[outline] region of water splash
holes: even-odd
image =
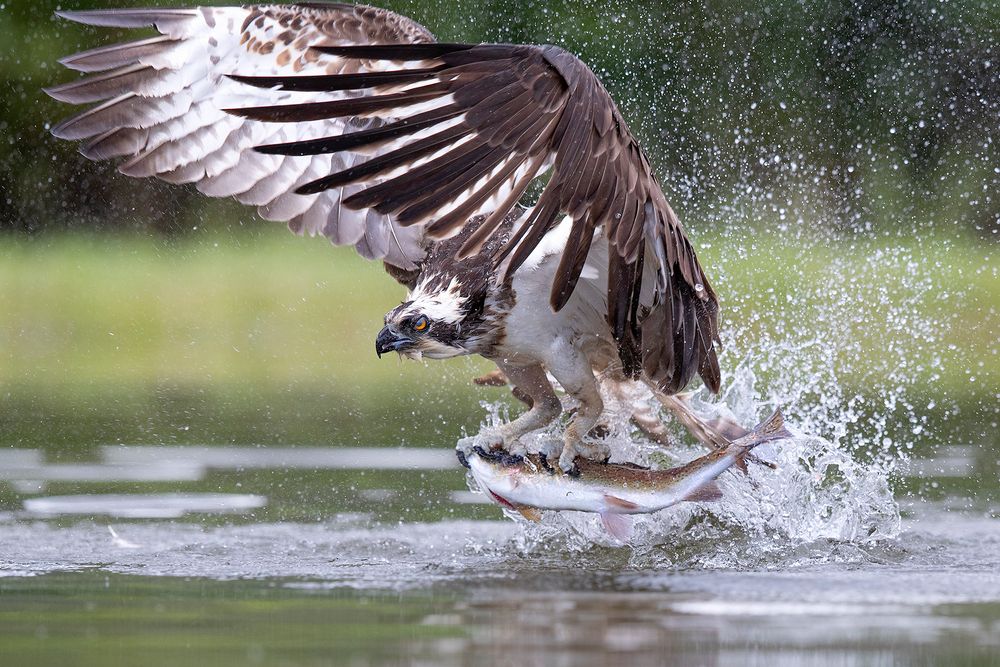
[[[802,433],[791,423],[795,438],[761,445],[755,453],[778,465],[777,470],[752,465],[747,475],[735,471],[725,472],[719,481],[725,495],[720,502],[707,504],[683,503],[654,514],[634,516],[633,558],[652,559],[651,563],[690,567],[743,567],[774,563],[774,558],[833,558],[853,560],[864,557],[866,547],[899,535],[900,514],[889,485],[889,469],[876,463],[861,463],[846,448],[820,436]],[[572,552],[586,552],[596,547],[621,546],[603,530],[597,515],[588,513],[545,511],[541,523],[528,523],[515,512],[506,513],[525,527],[514,543],[524,552],[540,552],[557,548]],[[746,363],[738,368],[721,401],[710,402],[697,393],[691,399],[692,408],[706,420],[722,415],[746,424],[755,424],[774,407],[774,401],[760,399],[753,370]],[[610,405],[613,416],[608,440],[616,460],[629,460],[669,467],[704,454],[704,448],[682,446],[669,451],[647,440],[629,426],[622,410]],[[543,439],[558,437],[563,425],[557,424],[529,437],[529,449]],[[489,403],[487,426],[494,427],[504,419],[503,407]],[[470,476],[470,490],[478,489]]]
[[[761,450],[782,466],[778,472],[755,468],[748,479],[725,474],[728,497],[716,506],[680,506],[636,521],[636,553],[652,550],[671,563],[753,565],[767,554],[780,558],[866,558],[866,547],[899,534],[901,518],[890,488],[914,452],[919,455],[952,440],[957,424],[953,368],[966,366],[970,384],[982,373],[981,350],[959,344],[970,328],[966,313],[976,311],[976,283],[991,270],[965,257],[965,246],[941,235],[920,242],[934,242],[939,252],[928,253],[913,241],[884,235],[831,239],[823,232],[799,237],[793,249],[784,249],[778,237],[757,233],[749,224],[737,222],[704,253],[711,264],[717,291],[724,296],[723,395],[715,399],[702,390],[691,397],[693,407],[708,419],[721,413],[744,425],[754,424],[779,405],[800,437]],[[560,542],[571,550],[585,550],[593,544],[611,545],[594,516],[550,513],[540,527],[529,526],[523,533],[523,548]],[[669,466],[699,456],[704,451],[676,449],[665,454],[624,424],[619,411],[610,436],[616,459]],[[532,437],[536,440],[558,437],[564,422]],[[490,424],[502,422],[501,407],[491,407]],[[616,399],[604,396],[613,413]]]
[[[936,258],[909,246],[895,246],[872,240],[853,242],[847,252],[831,252],[819,238],[814,238],[804,253],[774,259],[782,264],[782,283],[773,285],[773,270],[752,257],[754,249],[720,253],[719,290],[726,295],[727,320],[738,325],[723,328],[723,368],[753,367],[760,392],[781,404],[803,431],[823,436],[863,458],[878,459],[880,465],[891,467],[898,461],[907,459],[916,442],[938,445],[947,439],[947,432],[930,433],[933,426],[942,426],[949,412],[946,388],[941,386],[943,368],[963,363],[953,337],[962,330],[960,305],[969,299],[968,288],[961,284],[943,284]]]

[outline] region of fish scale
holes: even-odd
[[[791,437],[780,411],[776,411],[744,436],[683,465],[664,470],[655,470],[629,463],[604,463],[578,458],[574,472],[566,473],[551,465],[543,454],[514,455],[504,451],[488,452],[477,446],[467,458],[467,464],[480,487],[497,505],[520,512],[529,519],[540,520],[540,510],[572,510],[598,513],[606,530],[620,541],[627,542],[631,535],[631,515],[656,512],[681,502],[708,502],[721,499],[722,493],[715,480],[726,470],[746,457],[751,450],[762,443]]]

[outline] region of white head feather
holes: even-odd
[[[409,315],[424,315],[433,321],[453,324],[463,319],[464,315],[464,306],[468,298],[461,295],[459,280],[453,277],[446,289],[431,289],[428,281],[421,281],[409,295],[408,300],[411,302],[402,313]]]

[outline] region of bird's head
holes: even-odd
[[[385,315],[385,324],[376,338],[375,346],[377,355],[395,351],[401,355],[416,359],[423,357],[441,359],[467,354],[474,351],[468,348],[470,325],[469,298],[462,295],[458,281],[452,280],[448,285],[435,287],[433,283],[419,283],[407,300]]]

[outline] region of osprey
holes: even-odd
[[[701,436],[718,441],[717,432],[693,419],[674,397],[697,373],[712,392],[719,391],[717,300],[683,228],[619,110],[594,73],[579,58],[556,46],[439,43],[418,23],[386,10],[358,5],[313,4],[57,12],[60,17],[84,24],[120,28],[154,27],[159,35],[90,50],[61,59],[63,65],[90,75],[45,91],[68,104],[97,104],[52,128],[55,137],[83,141],[81,153],[92,160],[119,159],[122,174],[191,184],[210,197],[231,197],[255,207],[264,219],[285,221],[297,234],[324,235],[337,245],[353,245],[362,256],[383,261],[388,272],[410,290],[405,301],[387,314],[375,351],[438,358],[477,353],[499,366],[491,381],[510,382],[530,409],[489,436],[491,443],[513,452],[524,451],[521,437],[550,423],[563,412],[549,376],[580,402],[565,430],[558,462],[569,471],[578,455],[601,457],[603,446],[586,438],[603,414],[601,387],[643,382]],[[520,206],[530,184],[544,174],[550,176],[532,208]]]

